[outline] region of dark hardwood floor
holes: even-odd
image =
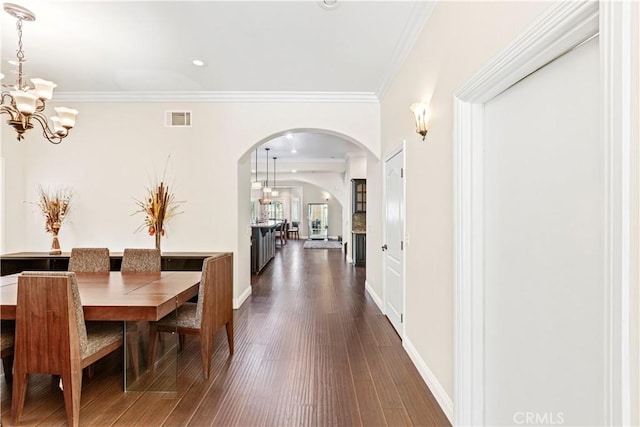
[[[302,249],[302,241],[289,241],[259,276],[253,276],[253,294],[235,313],[235,354],[230,359],[224,328],[216,335],[210,380],[203,380],[197,338],[187,337],[187,342],[178,359],[178,391],[174,393],[142,393],[122,391],[122,352],[117,352],[97,363],[94,376],[83,381],[80,424],[89,426],[308,426],[446,426],[450,425],[402,347],[399,337],[364,290],[365,270],[345,263],[343,251],[332,249]],[[62,393],[50,376],[37,375],[31,378],[21,425],[57,426],[66,424]],[[0,384],[2,426],[12,425],[10,389],[4,381]]]

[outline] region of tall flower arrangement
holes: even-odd
[[[70,209],[73,192],[70,188],[59,188],[51,191],[40,186],[38,188],[39,199],[37,203],[41,211],[45,218],[45,231],[53,235],[53,239],[50,254],[57,255],[61,254],[58,236],[59,231]]]
[[[145,213],[144,223],[139,229],[147,229],[149,235],[155,237],[155,247],[161,250],[161,238],[166,234],[166,223],[179,213],[180,201],[176,201],[174,194],[168,189],[170,188],[162,181],[157,184],[147,189],[147,196],[142,200],[135,200],[140,209],[134,213]]]

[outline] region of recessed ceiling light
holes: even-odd
[[[338,0],[321,0],[317,2],[320,6],[321,7],[328,10],[336,8],[338,5]]]
[[[295,148],[291,150],[291,153],[295,153],[293,154],[297,153],[297,151]]]
[[[297,171],[296,170],[292,170],[292,173],[296,173]]]
[[[286,138],[290,140],[293,139],[293,135],[291,133],[287,133],[289,134],[286,134]]]
[[[204,66],[204,62],[203,61],[198,59],[195,59],[192,61],[193,65],[201,67],[202,66]]]

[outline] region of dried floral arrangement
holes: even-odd
[[[37,204],[40,208],[42,213],[45,217],[45,229],[47,233],[57,234],[69,211],[73,195],[73,191],[68,188],[59,188],[51,191],[40,186],[38,188],[39,200]]]
[[[50,253],[56,255],[61,253],[58,238],[59,231],[65,219],[69,212],[73,195],[73,191],[69,188],[58,188],[54,190],[46,189],[40,185],[38,188],[39,199],[37,204],[45,218],[45,229],[47,233],[53,233],[53,240]]]
[[[138,231],[146,228],[150,236],[155,236],[156,248],[160,250],[161,241],[161,237],[165,235],[167,222],[173,218],[176,214],[183,213],[178,211],[182,201],[176,201],[173,193],[169,190],[169,186],[162,181],[147,189],[147,196],[142,200],[135,200],[140,209],[133,213],[145,213],[144,224],[138,228]]]

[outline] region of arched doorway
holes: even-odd
[[[368,148],[354,139],[340,133],[319,129],[288,129],[265,137],[250,148],[238,162],[239,176],[239,187],[249,188],[247,204],[243,206],[239,195],[239,218],[242,214],[241,209],[248,210],[245,223],[239,222],[240,227],[247,230],[248,235],[251,231],[251,224],[266,218],[259,201],[269,200],[267,219],[287,219],[289,223],[296,221],[299,227],[299,236],[303,239],[313,235],[307,216],[309,204],[324,203],[329,204],[329,219],[326,235],[328,239],[344,240],[351,249],[352,204],[351,197],[351,179],[366,179]],[[266,187],[278,192],[278,196],[266,195],[262,191]],[[274,166],[274,156],[277,160]]]

